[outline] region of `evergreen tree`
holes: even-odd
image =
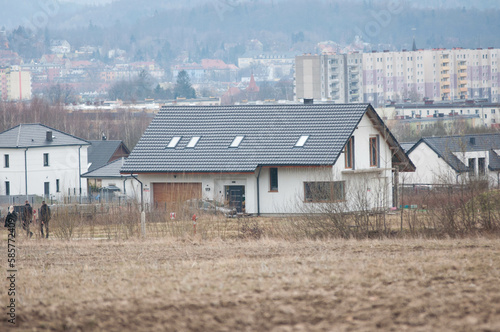
[[[196,98],[196,95],[195,90],[191,85],[188,73],[184,70],[183,70],[179,72],[174,90],[174,98],[181,97],[189,99]]]

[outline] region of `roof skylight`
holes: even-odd
[[[239,147],[240,144],[244,137],[245,136],[236,136],[232,143],[231,143],[230,147]]]
[[[298,140],[295,145],[295,147],[303,147],[307,140],[308,140],[309,136],[310,135],[302,135]]]
[[[200,136],[196,136],[192,137],[186,146],[186,148],[194,148],[198,142],[200,138]]]
[[[174,136],[170,141],[168,145],[167,144],[167,148],[175,148],[180,140],[181,138],[181,136]]]

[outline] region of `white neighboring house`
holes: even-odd
[[[99,199],[102,201],[114,201],[118,200],[118,196],[122,198],[135,199],[140,196],[140,183],[131,176],[124,174],[120,174],[120,170],[124,164],[125,158],[122,157],[103,166],[97,168],[82,175],[82,177],[91,180],[98,180],[100,185],[99,192]]]
[[[356,197],[366,199],[364,208],[391,208],[392,201],[393,170],[414,171],[414,166],[371,105],[367,104],[325,104],[321,105],[264,105],[185,107],[163,106],[121,168],[121,174],[134,174],[143,183],[143,203],[168,207],[190,199],[203,199],[223,202],[239,211],[254,214],[287,214],[308,212],[327,203],[347,203],[349,210],[357,210]]]
[[[495,186],[500,186],[500,134],[476,134],[472,135],[435,137],[426,137],[421,139],[411,148],[406,152],[416,167],[416,173],[401,174],[400,182],[406,184],[448,184],[459,183],[471,176],[480,179],[488,180],[489,184]]]
[[[87,192],[87,181],[79,176],[87,170],[87,149],[91,143],[87,141],[41,124],[21,124],[12,128],[0,133],[0,154],[2,158],[0,168],[0,195],[12,196],[17,195],[36,195],[59,200],[66,196],[85,196]]]

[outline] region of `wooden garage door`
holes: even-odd
[[[202,183],[153,183],[153,194],[155,205],[158,207],[163,207],[167,204],[167,207],[173,204],[179,204],[191,199],[201,199],[202,195]]]

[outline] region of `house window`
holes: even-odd
[[[270,168],[270,191],[275,192],[279,191],[278,190],[278,169],[276,168]]]
[[[11,182],[7,181],[5,183],[5,195],[9,196],[10,194],[10,183]]]
[[[167,148],[175,148],[180,140],[181,138],[180,136],[176,136],[172,138],[167,146]]]
[[[345,147],[345,168],[355,169],[354,168],[354,136],[352,136],[348,141]]]
[[[379,165],[379,143],[378,136],[374,136],[376,137],[371,137],[369,138],[370,158],[370,166],[373,167],[378,167]]]
[[[471,176],[475,176],[476,172],[476,159],[474,158],[470,158],[468,159],[468,163],[469,171]]]
[[[480,176],[484,176],[486,173],[486,163],[485,158],[478,158],[478,173]]]
[[[309,136],[308,135],[305,135],[301,136],[297,142],[296,141],[295,147],[303,147],[307,140],[308,140]]]
[[[199,136],[194,136],[196,137],[192,137],[186,146],[188,148],[194,148],[198,142],[200,138]]]
[[[336,202],[345,200],[345,181],[326,181],[322,182],[304,182],[304,194],[305,202]]]
[[[60,183],[59,179],[56,179],[56,192],[60,192]]]
[[[5,168],[9,168],[10,167],[10,163],[9,156],[10,155],[6,154],[4,156],[4,166]]]
[[[48,153],[44,153],[43,156],[43,165],[45,166],[49,166],[49,155]]]
[[[241,143],[244,137],[245,136],[236,136],[230,146],[234,148],[239,147],[240,143]]]

